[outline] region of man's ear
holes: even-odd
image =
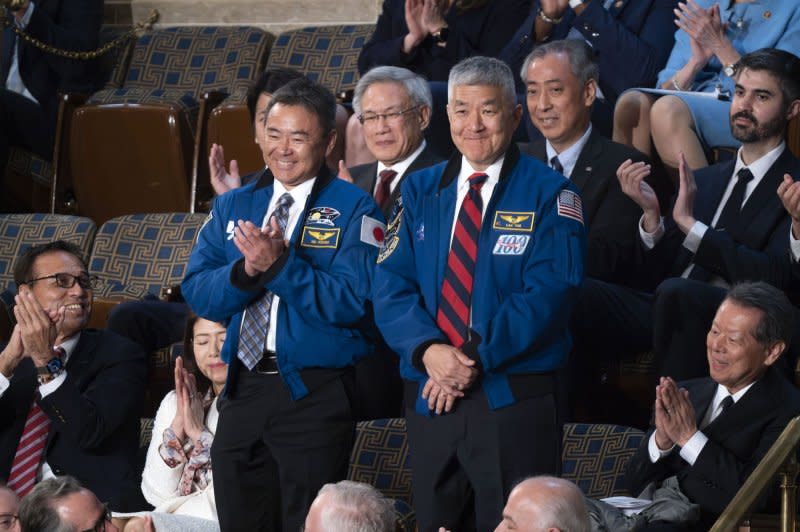
[[[586,83],[584,89],[584,102],[585,106],[591,108],[596,98],[597,92],[597,82],[593,79],[589,79]]]
[[[786,349],[786,343],[782,341],[777,341],[768,347],[766,357],[764,363],[766,366],[770,366],[774,364],[780,357]]]
[[[427,105],[422,105],[419,110],[420,124],[420,128],[423,132],[430,124],[431,110]]]
[[[327,145],[325,153],[326,159],[332,153],[336,146],[337,134],[336,130],[334,128],[330,133],[327,141]]]
[[[788,122],[800,115],[800,99],[792,101],[787,108],[787,112],[786,116]]]
[[[30,293],[30,287],[26,284],[21,284],[17,289],[17,293],[20,295],[25,295],[29,293]]]

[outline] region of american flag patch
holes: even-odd
[[[559,195],[557,202],[557,207],[558,215],[573,219],[583,224],[582,201],[578,194],[569,190],[562,190]]]

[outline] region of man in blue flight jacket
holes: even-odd
[[[452,68],[448,83],[448,113],[453,141],[459,152],[450,161],[410,175],[401,186],[401,206],[390,221],[375,273],[375,311],[377,323],[389,345],[399,354],[405,386],[406,416],[413,462],[413,492],[420,530],[491,530],[500,520],[504,501],[516,481],[534,474],[557,474],[560,457],[560,427],[557,415],[554,372],[565,363],[571,344],[567,321],[582,278],[586,239],[581,202],[576,188],[561,176],[534,159],[522,154],[510,140],[523,112],[516,103],[513,74],[500,60],[474,56]]]
[[[265,140],[261,145],[268,168],[255,180],[218,198],[193,251],[181,290],[192,309],[203,317],[229,324],[221,357],[230,365],[227,385],[219,406],[220,418],[211,452],[216,502],[222,531],[298,531],[320,486],[345,478],[354,434],[354,422],[349,397],[352,392],[352,365],[374,351],[364,332],[371,317],[366,302],[371,293],[374,265],[384,231],[380,210],[369,195],[329,173],[324,160],[335,144],[335,100],[328,90],[306,79],[296,79],[274,93],[265,115]]]

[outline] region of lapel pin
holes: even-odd
[[[768,19],[771,18],[772,12],[768,10],[766,10],[765,12],[764,10],[763,17],[764,19]]]

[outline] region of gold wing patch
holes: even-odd
[[[334,249],[338,247],[340,228],[324,229],[317,229],[306,227],[304,227],[301,242],[301,246],[305,247],[320,248],[330,248]]]
[[[496,211],[493,223],[493,228],[497,230],[508,231],[531,232],[533,231],[535,212],[524,212]]]

